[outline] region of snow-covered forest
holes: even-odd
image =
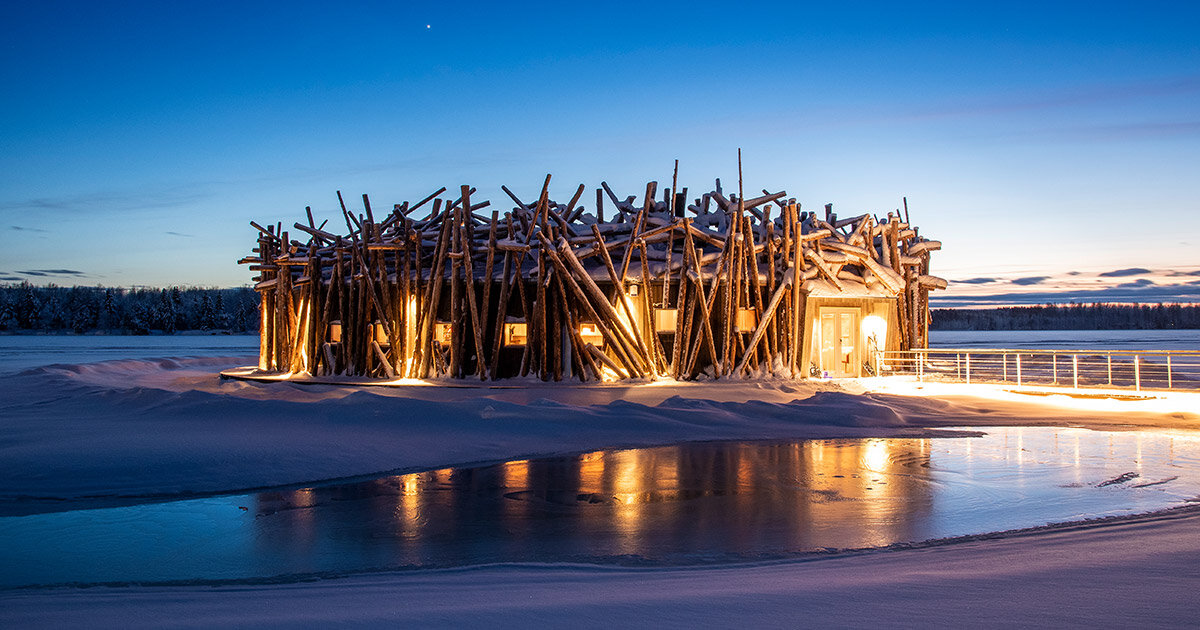
[[[1200,329],[1200,305],[1160,304],[1096,304],[1080,304],[1009,307],[982,309],[931,309],[931,330],[1063,330]]]
[[[23,332],[139,334],[162,333],[168,334],[188,330],[225,330],[233,332],[255,332],[258,327],[258,295],[250,288],[221,289],[188,287],[152,288],[60,287],[53,284],[40,287],[25,282],[18,284],[0,285],[0,332]]]
[[[226,289],[187,287],[149,288],[61,287],[51,284],[41,287],[24,282],[19,284],[0,285],[0,333],[41,332],[57,333],[166,334],[189,330],[226,330],[232,332],[257,332],[259,323],[259,296],[248,287]],[[931,330],[1049,330],[1200,329],[1200,305],[1160,304],[1049,304],[1045,305],[979,309],[931,309]]]

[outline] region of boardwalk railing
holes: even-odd
[[[920,349],[908,351],[877,352],[874,357],[873,373],[883,376],[902,375],[913,376],[922,381],[978,383],[1000,383],[1018,386],[1053,386],[1079,388],[1105,388],[1134,390],[1181,390],[1200,391],[1200,351],[1056,350],[992,349]]]

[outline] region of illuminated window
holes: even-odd
[[[435,325],[434,336],[437,343],[447,346],[451,344],[452,336],[452,327],[450,323],[444,322],[436,322]]]
[[[736,316],[735,323],[735,328],[737,332],[745,332],[750,333],[754,331],[757,325],[757,309],[749,308],[747,309],[739,309]]]
[[[510,322],[504,324],[504,344],[507,346],[523,346],[527,344],[527,324],[522,322]]]
[[[862,319],[861,327],[868,351],[884,350],[886,347],[887,321],[881,317],[874,315],[868,315]]]
[[[601,334],[597,325],[593,323],[582,323],[579,328],[580,337],[584,343],[588,343],[598,348],[602,348],[604,344],[603,334]]]
[[[342,336],[342,325],[340,321],[336,320],[330,322],[329,326],[328,341],[331,343],[340,343]]]
[[[676,329],[678,313],[677,309],[657,309],[654,311],[655,331],[658,333],[674,333]]]

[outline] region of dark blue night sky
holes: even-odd
[[[669,181],[673,159],[680,158],[681,184],[706,191],[716,176],[736,186],[736,149],[743,148],[747,189],[784,188],[810,209],[833,201],[840,214],[894,210],[906,195],[921,233],[944,241],[934,272],[954,280],[988,277],[996,282],[953,285],[959,293],[1102,290],[1132,280],[1100,274],[1136,266],[1163,293],[1200,266],[1200,49],[1200,4],[1159,2],[961,3],[634,3],[347,3],[6,2],[0,8],[5,35],[0,44],[0,278],[19,279],[21,270],[72,269],[59,283],[244,285],[250,275],[233,262],[252,245],[248,220],[293,222],[307,205],[331,217],[338,189],[387,205],[467,182],[498,203],[500,183],[532,197],[547,172],[554,174],[553,196],[568,198],[577,184],[607,181],[622,195],[639,194],[646,180]],[[1035,287],[1010,281],[1045,276]]]

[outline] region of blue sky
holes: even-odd
[[[785,189],[809,209],[832,202],[840,215],[894,210],[905,196],[922,234],[944,241],[933,271],[953,281],[947,298],[980,301],[1119,296],[1200,301],[1200,204],[1200,6],[1186,3],[868,3],[577,4],[265,3],[74,3],[9,1],[0,8],[8,32],[0,52],[0,281],[29,280],[64,284],[239,286],[252,275],[234,262],[254,245],[250,219],[291,225],[309,204],[319,216],[334,217],[337,189],[354,198],[365,192],[382,207],[468,182],[499,204],[501,183],[532,198],[546,173],[554,174],[552,196],[567,199],[580,182],[594,188],[605,179],[621,194],[640,194],[647,180],[669,181],[673,159],[680,159],[681,185],[707,191],[716,177],[736,185],[736,150],[743,148],[747,189]],[[1145,269],[1137,275],[1105,275],[1126,269]]]

